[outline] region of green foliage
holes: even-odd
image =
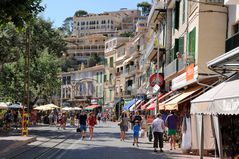
[[[89,58],[89,67],[97,66],[95,65],[97,64],[103,64],[104,62],[104,57],[101,57],[95,54]]]
[[[75,12],[74,16],[79,17],[85,15],[87,15],[89,13],[83,10],[79,10]]]
[[[73,17],[67,17],[64,21],[62,27],[58,28],[63,34],[65,37],[70,36],[72,34],[73,30]]]
[[[30,22],[36,15],[44,10],[44,7],[40,5],[40,4],[42,0],[1,0],[0,3],[0,25],[5,24],[9,22],[13,22],[15,25],[16,26],[20,28],[23,28],[25,24]]]
[[[121,37],[133,37],[134,35],[134,33],[132,32],[123,32],[125,33],[121,33],[120,36]]]
[[[63,39],[56,30],[52,29],[52,23],[45,21],[41,19],[36,19],[29,28],[30,32],[30,75],[30,98],[32,105],[35,103],[38,98],[43,97],[48,97],[52,95],[52,92],[60,86],[60,82],[57,75],[61,70],[61,62],[58,57],[60,56],[62,52],[66,50],[66,45]],[[24,82],[24,67],[25,62],[24,57],[26,50],[26,34],[25,30],[21,30],[19,33],[13,25],[9,24],[2,28],[1,27],[0,38],[0,45],[1,53],[0,51],[1,63],[2,67],[0,73],[0,96],[3,100],[7,99],[7,100],[23,102]]]
[[[142,8],[142,13],[144,16],[148,16],[151,8],[151,4],[146,1],[144,1],[142,2],[137,4],[138,9],[139,8]]]

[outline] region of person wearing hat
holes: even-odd
[[[154,143],[153,148],[154,146],[154,152],[157,152],[158,145],[160,148],[160,152],[163,152],[162,147],[163,149],[163,133],[165,130],[165,128],[164,121],[163,121],[160,113],[158,113],[156,119],[153,120],[152,125],[152,130],[154,137]]]

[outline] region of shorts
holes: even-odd
[[[85,126],[87,125],[80,125],[80,131],[82,131],[86,132],[87,127]]]
[[[168,131],[168,135],[176,135],[176,130],[174,129],[169,129]]]
[[[133,135],[134,138],[139,138],[139,132],[134,132]]]
[[[120,128],[120,130],[125,132],[128,131],[128,126],[124,125],[121,125]]]

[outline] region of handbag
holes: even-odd
[[[76,132],[81,132],[81,130],[82,129],[78,128],[77,127]]]

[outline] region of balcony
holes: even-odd
[[[184,53],[181,58],[178,58],[178,71],[184,70],[186,67],[187,63],[186,59],[186,55]]]
[[[177,73],[177,62],[178,64],[177,59],[175,59],[175,60],[166,66],[165,65],[164,72],[164,77],[166,78],[176,73]]]
[[[151,60],[156,54],[157,50],[157,46],[155,44],[155,40],[156,36],[152,36],[152,37],[147,44],[146,49],[146,57],[145,55],[146,59]]]
[[[130,66],[130,67],[125,69],[124,72],[125,77],[130,77],[135,75],[136,73],[136,67],[134,66]]]
[[[226,52],[230,52],[228,51],[235,49],[233,48],[239,47],[239,32],[237,33],[233,36],[227,39],[226,42]]]
[[[148,18],[148,25],[153,24],[155,24],[155,20],[159,19],[158,14],[162,13],[166,13],[166,9],[165,5],[164,0],[153,0],[152,8],[151,8]]]

